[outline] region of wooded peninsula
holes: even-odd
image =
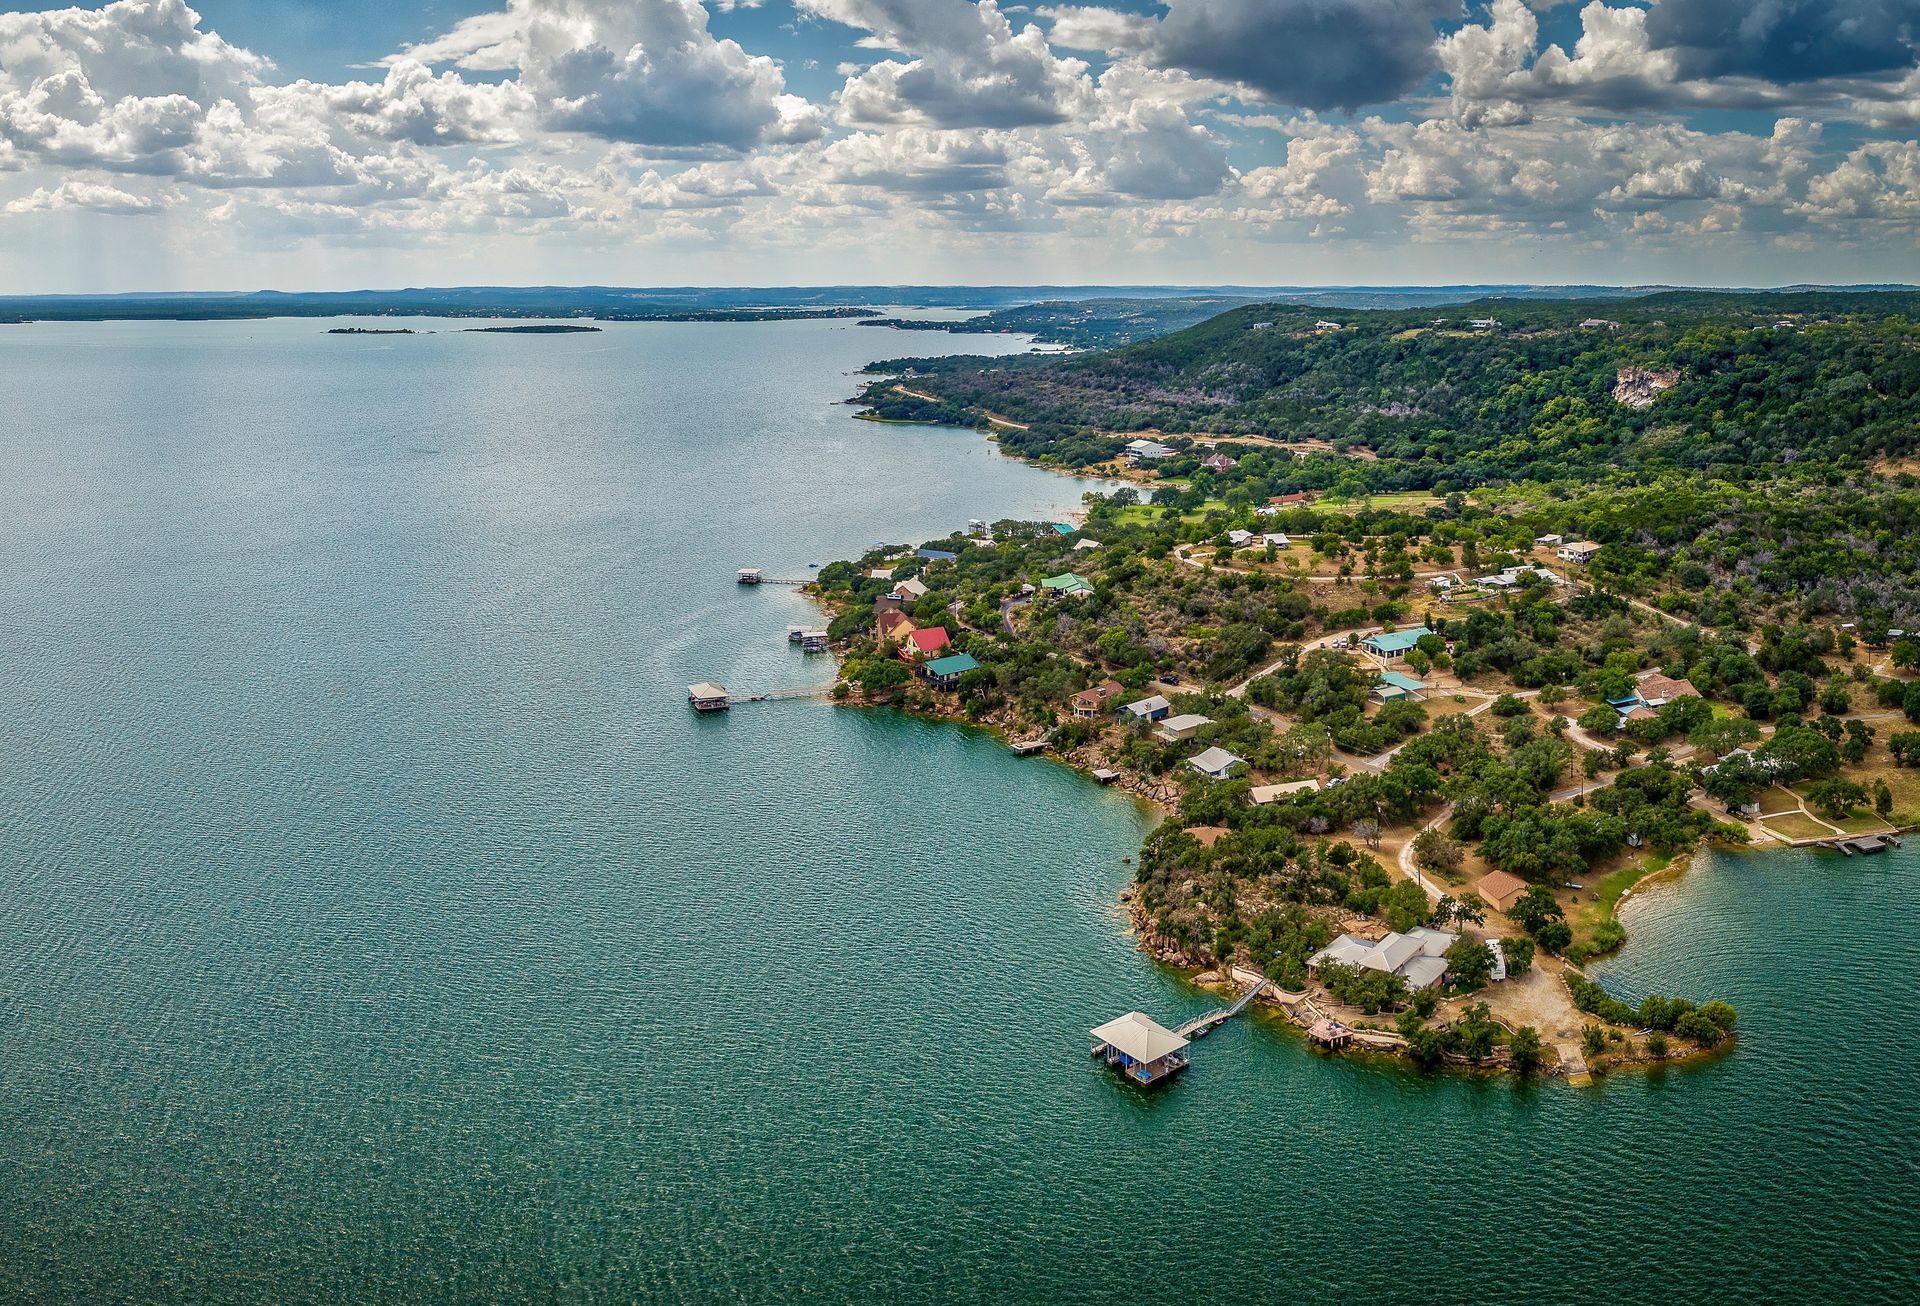
[[[819,575],[848,703],[889,703],[989,726],[1159,803],[1168,817],[1146,840],[1127,900],[1144,946],[1168,962],[1225,976],[1236,967],[1263,975],[1323,1019],[1418,1060],[1578,1073],[1705,1052],[1730,1042],[1737,1018],[1724,1002],[1654,996],[1628,1007],[1581,969],[1625,942],[1614,908],[1638,885],[1708,842],[1756,847],[1822,844],[1869,855],[1920,816],[1920,371],[1916,296],[1902,293],[1716,294],[1681,292],[1603,302],[1485,301],[1455,308],[1348,312],[1254,303],[1153,341],[1067,358],[893,360],[878,365],[861,401],[874,416],[990,429],[1005,451],[1047,466],[1126,480],[1069,523],[1002,522],[829,565]]]

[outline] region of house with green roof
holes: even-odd
[[[969,654],[961,653],[930,660],[921,667],[921,674],[926,683],[934,689],[951,690],[957,686],[957,681],[963,673],[980,668],[977,660]]]
[[[1374,700],[1383,704],[1398,701],[1422,701],[1429,687],[1426,683],[1400,672],[1388,670],[1380,673],[1370,693]]]
[[[1383,662],[1398,660],[1414,649],[1421,638],[1436,633],[1423,626],[1396,631],[1383,631],[1364,637],[1361,641],[1361,649]]]
[[[1070,596],[1081,596],[1093,593],[1093,585],[1085,578],[1075,573],[1071,572],[1045,578],[1041,582],[1041,588],[1052,593]]]

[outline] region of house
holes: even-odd
[[[924,664],[920,670],[921,677],[930,687],[940,690],[951,690],[957,687],[958,678],[966,672],[978,669],[980,664],[970,654],[960,653],[933,659]]]
[[[916,556],[922,559],[933,561],[952,561],[958,558],[958,554],[952,551],[929,548],[921,548],[916,551]]]
[[[1486,903],[1502,913],[1509,911],[1529,887],[1526,881],[1508,872],[1496,870],[1481,878],[1475,885],[1475,891]]]
[[[1163,696],[1157,694],[1125,705],[1119,709],[1119,715],[1125,720],[1139,722],[1159,721],[1165,719],[1170,712],[1170,702]]]
[[[1326,320],[1318,320],[1314,325],[1314,329],[1321,332],[1338,331],[1342,329],[1343,325],[1342,323]]]
[[[1298,793],[1319,791],[1320,781],[1315,778],[1297,781],[1273,785],[1255,786],[1250,790],[1250,800],[1257,805],[1264,805],[1280,801]]]
[[[1579,324],[1582,329],[1591,330],[1601,329],[1610,331],[1619,329],[1620,324],[1616,321],[1594,318],[1589,318],[1584,320]]]
[[[1245,760],[1218,746],[1211,746],[1187,761],[1187,765],[1197,773],[1219,780],[1230,779],[1237,771],[1248,766]]]
[[[1260,538],[1263,545],[1278,549],[1291,548],[1291,540],[1285,532],[1271,532],[1263,534]]]
[[[930,589],[918,578],[910,577],[897,583],[892,592],[904,601],[917,601],[926,596]]]
[[[1558,546],[1564,542],[1564,536],[1557,534],[1547,534],[1536,538],[1534,544],[1545,547]]]
[[[1051,529],[1058,535],[1063,536],[1072,535],[1077,528],[1069,523],[1059,522],[1051,523]]]
[[[1156,733],[1162,739],[1168,742],[1179,742],[1192,738],[1201,728],[1213,724],[1212,719],[1198,714],[1182,714],[1164,719]]]
[[[1227,533],[1227,538],[1232,547],[1237,549],[1246,547],[1254,538],[1253,533],[1243,529],[1235,529]]]
[[[924,629],[916,629],[907,634],[903,643],[902,656],[915,660],[930,658],[951,646],[950,636],[943,626]]]
[[[1556,556],[1564,561],[1577,564],[1586,564],[1602,547],[1595,543],[1580,541],[1564,543],[1556,551]]]
[[[1313,975],[1327,962],[1370,969],[1399,976],[1414,990],[1426,989],[1439,981],[1446,972],[1445,952],[1459,938],[1455,934],[1423,927],[1417,927],[1405,933],[1390,933],[1378,941],[1369,941],[1344,933],[1308,960],[1308,971]]]
[[[1287,494],[1271,496],[1268,502],[1270,506],[1277,509],[1284,508],[1305,506],[1311,504],[1317,496],[1317,491],[1300,491]]]
[[[1471,330],[1484,331],[1497,329],[1500,325],[1499,320],[1493,318],[1471,319],[1468,324]]]
[[[1360,648],[1382,662],[1402,659],[1416,647],[1421,638],[1436,633],[1423,626],[1391,632],[1377,632],[1362,639]]]
[[[1089,1031],[1095,1042],[1092,1053],[1139,1084],[1150,1085],[1162,1082],[1189,1065],[1185,1051],[1190,1041],[1139,1012],[1130,1012]]]
[[[1399,672],[1383,670],[1378,677],[1370,692],[1370,697],[1382,704],[1400,701],[1423,701],[1429,686],[1423,682]]]
[[[1162,443],[1143,438],[1130,441],[1123,450],[1123,456],[1128,462],[1137,465],[1143,462],[1164,460],[1176,456],[1178,451]]]
[[[903,642],[916,628],[912,620],[900,611],[891,610],[880,613],[876,620],[876,634],[882,642]]]
[[[1101,546],[1099,542],[1091,539],[1083,538],[1076,542],[1073,547],[1075,551],[1087,552],[1099,549]]]
[[[1051,593],[1073,597],[1079,597],[1093,592],[1093,584],[1077,574],[1070,572],[1042,579],[1041,589]]]
[[[874,601],[874,610],[876,617],[884,613],[901,611],[903,604],[901,596],[896,593],[889,593],[877,597]]]
[[[1430,577],[1427,582],[1428,586],[1437,591],[1445,592],[1451,590],[1461,583],[1458,573],[1446,572]]]
[[[1068,701],[1075,716],[1084,719],[1095,719],[1105,714],[1108,702],[1124,692],[1124,687],[1118,681],[1108,680],[1086,690],[1073,694]]]
[[[1218,474],[1230,470],[1237,466],[1237,461],[1232,457],[1222,453],[1217,453],[1202,461],[1201,466]]]
[[[1700,696],[1698,690],[1687,681],[1671,677],[1659,672],[1650,672],[1640,677],[1637,688],[1639,700],[1650,707],[1657,708],[1679,698]]]

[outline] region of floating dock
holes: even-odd
[[[1047,747],[1047,739],[1037,739],[1021,741],[1012,741],[1009,746],[1011,750],[1015,755],[1023,757],[1034,755],[1043,752]]]
[[[725,686],[710,682],[704,682],[688,686],[688,695],[689,703],[696,712],[715,712],[728,710],[731,705],[731,699]]]
[[[1893,840],[1877,836],[1862,836],[1840,841],[1832,845],[1848,856],[1858,855],[1872,855],[1882,853],[1890,846],[1897,846]]]
[[[1090,1053],[1137,1083],[1148,1086],[1163,1082],[1189,1066],[1188,1048],[1191,1042],[1238,1014],[1266,988],[1270,981],[1262,977],[1249,986],[1231,1005],[1200,1015],[1171,1030],[1139,1012],[1130,1012],[1089,1031],[1095,1041]]]

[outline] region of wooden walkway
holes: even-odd
[[[1271,981],[1262,978],[1245,990],[1232,1005],[1201,1015],[1179,1026],[1173,1033],[1184,1038],[1197,1038],[1238,1014],[1266,988]]]
[[[758,702],[826,699],[832,695],[832,685],[825,686],[798,688],[732,696],[730,701],[735,705]]]

